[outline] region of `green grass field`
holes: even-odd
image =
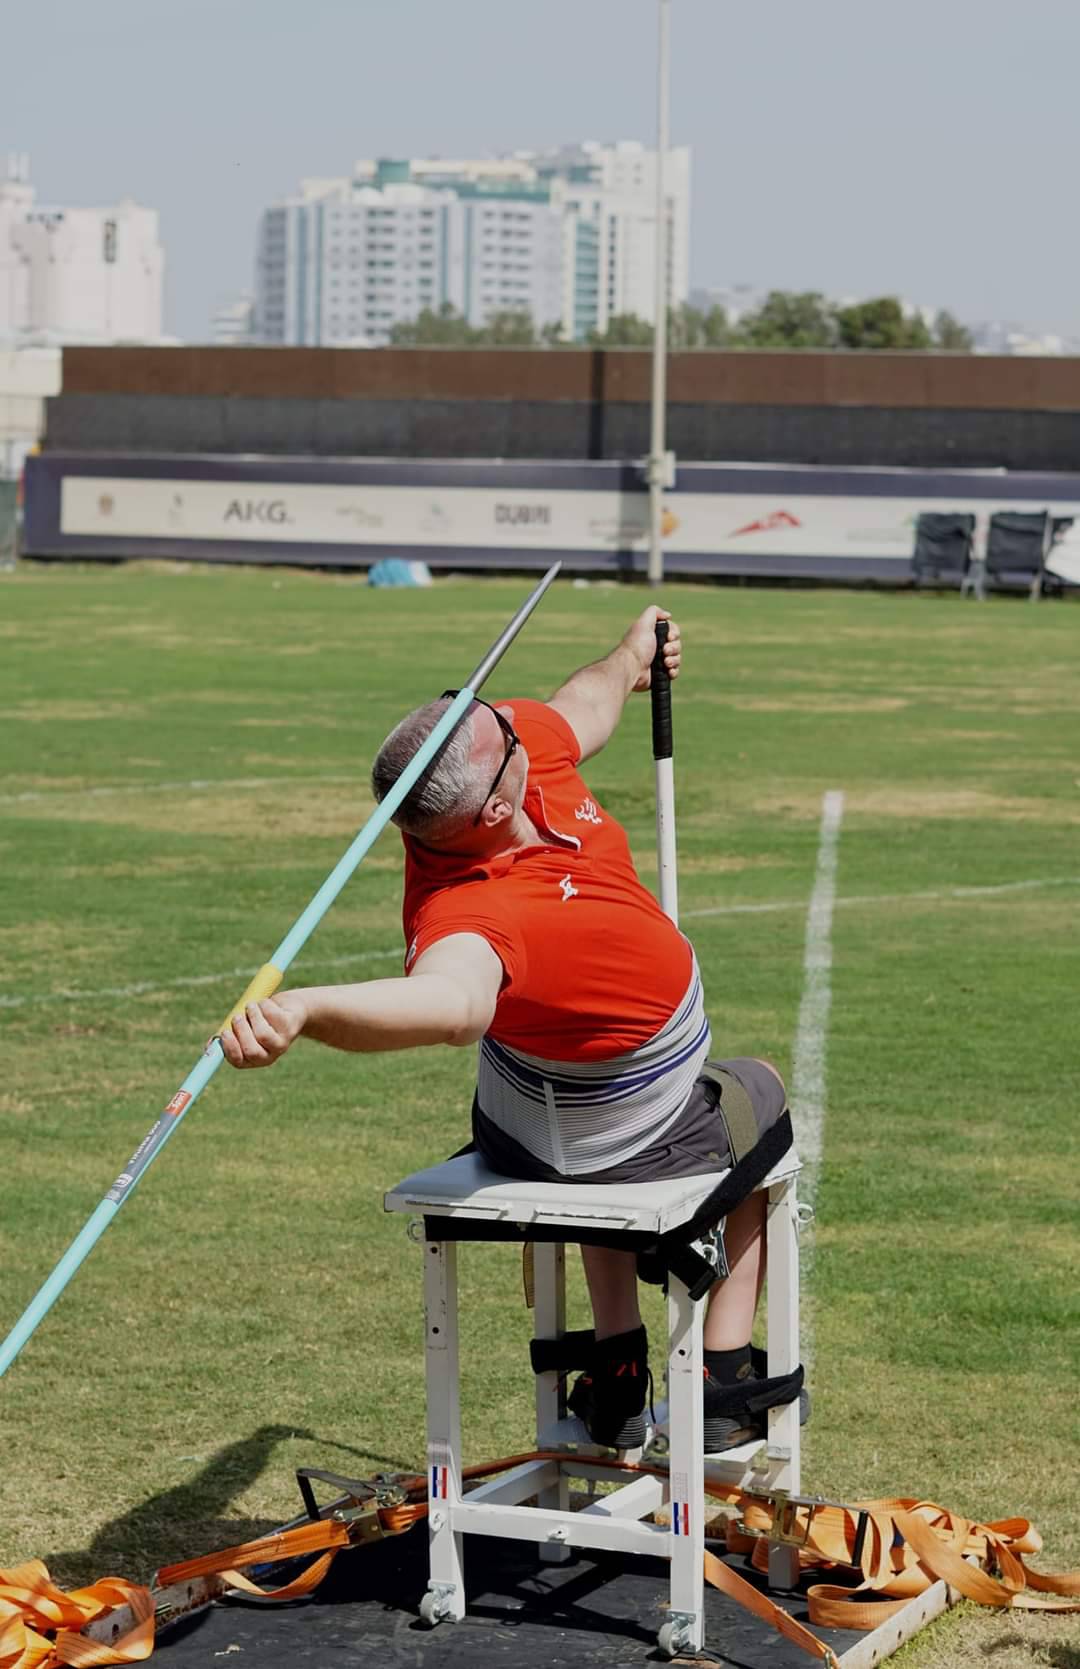
[[[681,908],[703,968],[717,1053],[766,1053],[789,1071],[823,792],[843,789],[824,1147],[806,1317],[812,1327],[814,1418],[805,1433],[804,1485],[833,1497],[920,1494],[978,1518],[1029,1515],[1045,1534],[1044,1569],[1080,1565],[1077,947],[1080,940],[1080,611],[1075,604],[682,586],[665,597],[684,625],[687,657],[675,704]],[[0,578],[0,1032],[0,1336],[12,1325],[199,1054],[204,1041],[370,813],[367,767],[378,742],[404,710],[462,680],[528,589],[527,581],[440,580],[429,592],[376,592],[354,580],[278,572],[23,570]],[[0,1386],[0,1566],[37,1554],[63,1579],[147,1575],[157,1564],[234,1542],[293,1515],[297,1464],[361,1472],[423,1463],[420,1253],[380,1204],[387,1185],[458,1147],[467,1132],[471,1051],[351,1058],[302,1044],[273,1072],[237,1076],[224,1067]],[[518,1265],[509,1249],[468,1247],[463,1257],[466,1444],[470,1460],[527,1447],[532,1390]],[[548,597],[485,693],[542,695],[614,641],[648,596],[623,587],[559,585]],[[395,834],[384,835],[293,968],[292,983],[375,977],[398,967],[400,860]],[[975,1615],[964,1609],[922,1635],[904,1659],[915,1666],[1080,1664],[1080,1621]],[[656,876],[648,703],[638,700],[587,775],[595,794],[627,824],[644,876]]]

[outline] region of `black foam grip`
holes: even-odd
[[[657,647],[651,669],[652,743],[654,760],[673,758],[673,744],[670,679],[663,658],[663,651],[668,635],[668,623],[662,620],[655,625]]]

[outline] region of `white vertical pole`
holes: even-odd
[[[656,786],[656,816],[659,883],[659,901],[664,912],[677,926],[678,912],[677,856],[674,811],[674,793],[673,760],[669,756],[655,762]]]
[[[657,74],[657,120],[654,329],[652,358],[651,433],[648,478],[650,497],[650,533],[648,563],[648,578],[651,585],[661,584],[664,574],[662,539],[663,495],[665,486],[669,484],[665,440],[668,287],[667,283],[668,255],[666,187],[666,162],[670,145],[669,46],[670,0],[658,0],[659,28]]]
[[[558,1339],[566,1332],[565,1247],[561,1244],[535,1243],[533,1248],[535,1281],[534,1335],[537,1339]],[[543,1448],[545,1434],[566,1412],[563,1384],[557,1372],[536,1375],[536,1447]],[[569,1511],[569,1484],[567,1476],[560,1467],[559,1480],[554,1486],[539,1493],[537,1500],[538,1507],[556,1511]],[[541,1562],[561,1563],[569,1559],[571,1551],[567,1543],[540,1542],[539,1554]]]
[[[704,1302],[693,1300],[683,1282],[673,1274],[669,1275],[668,1332],[669,1462],[671,1527],[670,1609],[685,1619],[681,1651],[701,1652],[704,1642],[703,1564],[704,1540],[703,1332]]]
[[[776,1377],[794,1371],[799,1362],[799,1257],[796,1176],[791,1176],[769,1188],[767,1211],[768,1310],[767,1315],[767,1374]],[[797,1494],[801,1487],[801,1453],[800,1402],[796,1401],[769,1409],[767,1449],[771,1457],[785,1457],[773,1475],[774,1486]],[[797,1549],[784,1545],[769,1546],[769,1579],[773,1586],[789,1588],[797,1584],[799,1571]]]
[[[461,1443],[456,1242],[425,1243],[425,1279],[427,1431],[429,1508],[429,1591],[436,1595],[438,1615],[455,1622],[466,1615],[462,1555],[462,1534],[453,1529],[453,1509],[461,1501]]]

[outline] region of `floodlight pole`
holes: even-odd
[[[648,577],[650,585],[659,585],[664,578],[663,531],[664,490],[674,484],[673,458],[666,452],[665,431],[668,288],[668,234],[666,192],[666,169],[670,140],[670,95],[669,52],[671,0],[658,0],[657,119],[654,315],[651,402],[651,437],[647,471],[650,499],[650,522]]]

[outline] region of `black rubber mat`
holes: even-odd
[[[469,1537],[465,1549],[468,1614],[463,1622],[428,1628],[419,1619],[418,1606],[427,1584],[427,1536],[420,1529],[373,1546],[340,1553],[326,1581],[311,1600],[286,1607],[224,1601],[162,1632],[152,1661],[167,1669],[290,1669],[294,1666],[417,1666],[422,1669],[476,1669],[521,1665],[544,1669],[634,1665],[664,1661],[655,1644],[667,1611],[668,1565],[657,1559],[575,1551],[564,1565],[541,1564],[533,1544]],[[734,1669],[807,1669],[815,1660],[739,1607],[706,1586],[707,1656]],[[839,1655],[861,1635],[849,1631],[817,1630]],[[784,1597],[785,1608],[805,1622],[805,1603],[798,1594]],[[728,1561],[760,1585],[742,1557]]]

